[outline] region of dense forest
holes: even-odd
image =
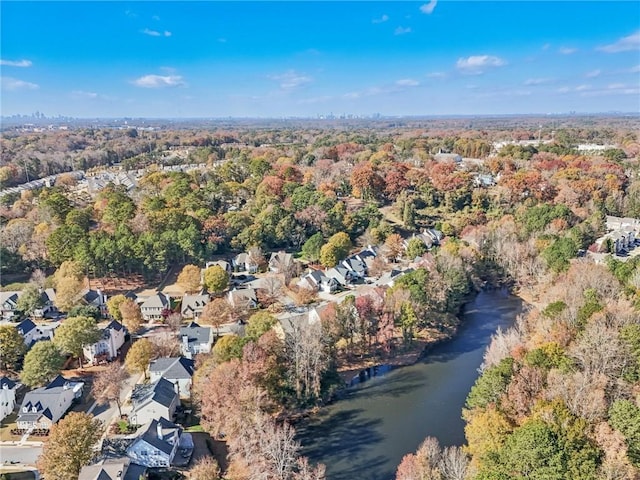
[[[419,331],[454,332],[460,307],[472,290],[493,284],[509,285],[532,305],[511,330],[497,332],[485,356],[482,373],[469,395],[465,410],[467,446],[443,448],[428,438],[416,454],[407,455],[398,469],[397,479],[637,479],[640,457],[640,257],[615,259],[609,255],[601,265],[583,256],[605,232],[607,215],[640,218],[640,146],[636,130],[620,124],[599,129],[587,123],[550,128],[470,126],[463,123],[435,129],[402,126],[340,129],[318,128],[142,131],[88,128],[59,132],[3,132],[0,183],[7,188],[37,177],[80,169],[93,176],[105,171],[132,173],[134,185],[110,183],[93,195],[77,179],[61,174],[51,187],[6,194],[0,198],[2,275],[17,279],[36,270],[56,275],[32,280],[29,287],[56,285],[59,303],[76,295],[84,278],[138,276],[152,282],[176,264],[202,266],[213,258],[228,258],[245,250],[264,267],[265,253],[281,249],[297,254],[306,264],[333,267],[357,247],[376,246],[382,254],[372,268],[381,272],[403,261],[416,267],[390,287],[328,305],[319,311],[320,322],[279,336],[273,331],[275,295],[261,294],[259,312],[236,311],[213,299],[202,321],[214,324],[240,316],[246,323],[246,336],[225,336],[215,344],[213,354],[198,360],[195,389],[205,431],[226,437],[231,463],[225,478],[323,479],[323,470],[299,456],[293,430],[284,420],[329,399],[340,384],[338,366],[369,356],[388,355],[413,343]],[[411,236],[428,228],[442,232],[446,240],[431,250]],[[287,282],[301,272],[289,272],[280,288],[291,288],[301,306],[316,301]],[[585,142],[616,145],[593,155],[579,152],[577,145]],[[212,292],[222,292],[229,284],[206,279]],[[167,165],[197,165],[187,171],[167,170]],[[513,141],[497,151],[494,141]],[[465,157],[456,162],[442,152]]]

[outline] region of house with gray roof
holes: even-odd
[[[245,309],[252,309],[257,308],[258,304],[256,289],[252,288],[245,288],[239,289],[235,288],[227,293],[227,300],[230,305],[234,308]]]
[[[248,253],[242,252],[232,259],[232,264],[234,268],[237,272],[257,273],[259,265],[254,261]]]
[[[161,378],[168,380],[178,387],[179,396],[187,399],[190,395],[190,390],[192,382],[192,378],[195,370],[195,362],[191,359],[183,357],[178,357],[170,358],[164,357],[152,361],[149,366],[150,378],[152,382],[156,381]]]
[[[296,262],[294,257],[291,253],[287,253],[283,251],[277,252],[272,252],[268,264],[269,271],[273,273],[279,274],[283,274],[291,271],[294,267]]]
[[[160,468],[167,468],[171,466],[182,466],[188,464],[194,448],[193,441],[191,434],[183,432],[183,428],[162,417],[158,419],[150,421],[145,427],[143,431],[126,450],[126,454],[133,462],[147,467]]]
[[[84,383],[70,381],[59,375],[50,384],[45,387],[38,388],[27,393],[22,402],[17,420],[17,427],[22,430],[37,429],[49,430],[66,412],[71,406],[74,400],[81,397]]]
[[[188,326],[179,328],[179,339],[181,343],[181,352],[184,357],[191,358],[200,353],[210,353],[213,342],[213,330],[209,327],[202,327],[198,324],[192,321]]]
[[[104,458],[94,464],[82,467],[77,480],[139,480],[148,478],[147,471],[147,467],[133,463],[128,457],[117,457],[113,458]]]
[[[17,306],[18,299],[21,293],[20,291],[5,291],[0,293],[0,311],[3,319],[10,320],[15,314]]]
[[[199,318],[203,311],[205,306],[211,301],[209,295],[203,294],[197,294],[193,295],[189,294],[185,294],[182,299],[181,308],[181,313],[184,318],[191,318],[195,319]]]
[[[162,312],[171,308],[170,296],[158,291],[157,293],[147,298],[140,306],[141,311],[143,318],[147,321],[162,319]]]
[[[116,320],[112,320],[102,331],[102,336],[98,342],[83,347],[84,357],[90,362],[97,364],[102,361],[111,361],[118,356],[121,348],[125,342],[125,327]]]
[[[178,392],[178,387],[168,380],[163,378],[160,378],[154,382],[149,384],[139,384],[135,385],[131,395],[132,409],[130,416],[131,423],[139,425],[158,419],[162,417],[173,419],[176,408],[180,403]]]
[[[320,270],[310,270],[307,274],[303,276],[297,284],[298,287],[307,289],[315,292],[320,291],[327,293],[331,293],[339,289],[340,285],[339,281],[332,277],[330,277]]]

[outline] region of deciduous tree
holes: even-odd
[[[77,358],[82,369],[83,347],[97,342],[100,338],[102,333],[98,328],[94,319],[89,317],[69,317],[57,328],[53,343],[64,353],[68,353]]]
[[[37,308],[41,308],[44,304],[40,291],[37,285],[30,283],[23,289],[17,303],[17,309],[25,315],[30,316]]]
[[[107,301],[107,309],[110,315],[117,321],[122,322],[122,314],[120,310],[120,306],[128,298],[121,294],[120,294],[109,298]]]
[[[120,305],[119,309],[121,316],[123,325],[125,326],[130,333],[137,333],[142,326],[144,320],[141,313],[140,306],[130,299],[125,299]]]
[[[38,387],[46,384],[59,374],[64,364],[64,359],[58,348],[50,341],[40,341],[33,346],[26,355],[24,360],[23,369],[20,375],[21,382],[31,387]]]
[[[204,284],[208,291],[212,292],[217,293],[223,292],[229,285],[229,275],[225,272],[223,268],[218,265],[214,265],[214,266],[207,268],[204,273]]]
[[[177,283],[184,288],[187,293],[194,293],[200,290],[201,274],[200,268],[195,265],[186,265],[182,270],[179,275],[177,279]]]
[[[125,366],[128,372],[132,374],[135,373],[144,373],[146,379],[147,377],[147,369],[151,360],[154,355],[154,351],[152,343],[147,338],[142,338],[134,343],[129,350],[125,359]]]
[[[95,375],[91,391],[93,397],[99,404],[103,404],[111,402],[115,402],[118,408],[119,415],[122,415],[121,406],[121,395],[124,383],[129,375],[120,362],[112,362],[102,371]]]
[[[102,427],[101,422],[89,414],[78,412],[71,412],[51,428],[49,435],[49,440],[45,443],[42,454],[39,458],[37,463],[38,469],[45,478],[53,478],[77,479],[82,466],[88,465],[95,454],[93,447],[100,438]]]
[[[11,325],[0,325],[0,366],[3,370],[9,368],[15,368],[18,361],[26,352],[26,346],[23,338],[20,334],[15,326]]]

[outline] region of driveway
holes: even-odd
[[[42,446],[40,442],[28,442],[33,444],[18,446],[7,445],[8,442],[3,442],[0,446],[0,463],[6,465],[12,462],[22,465],[35,466],[37,459],[42,452]]]

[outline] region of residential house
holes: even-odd
[[[205,270],[213,266],[219,266],[226,272],[230,274],[233,270],[232,265],[227,261],[223,260],[219,260],[217,261],[211,261],[207,262],[206,261]]]
[[[0,293],[0,308],[1,314],[3,319],[8,320],[13,318],[17,309],[17,305],[18,299],[21,293],[20,291],[5,291]]]
[[[291,335],[297,330],[310,326],[320,325],[321,320],[320,313],[322,307],[312,308],[306,308],[302,307],[290,312],[284,312],[278,315],[277,316],[278,323],[275,324],[274,329],[276,334],[280,339],[284,340],[287,335]]]
[[[141,311],[143,318],[147,321],[158,320],[162,319],[162,313],[171,308],[171,302],[169,296],[161,292],[157,292],[157,293],[147,298],[140,306]]]
[[[409,269],[401,270],[393,269],[384,273],[375,283],[379,286],[384,286],[393,287],[397,279],[404,275],[413,271],[413,268],[407,268]]]
[[[257,308],[258,304],[256,290],[252,288],[247,288],[239,289],[235,288],[227,293],[227,301],[233,308],[244,309],[244,310]]]
[[[115,458],[104,458],[94,464],[82,467],[77,480],[139,480],[148,478],[147,467],[133,463],[128,457],[117,457]]]
[[[462,157],[458,154],[452,153],[448,153],[442,152],[440,149],[439,153],[435,154],[434,157],[435,161],[440,162],[450,162],[461,163],[462,161]]]
[[[178,387],[179,396],[187,399],[190,395],[190,390],[195,367],[195,362],[191,359],[183,357],[168,358],[164,357],[152,361],[149,366],[150,378],[152,382],[156,381],[161,378],[168,380]]]
[[[630,218],[629,217],[623,218],[624,217],[606,216],[606,225],[607,231],[613,231],[627,229],[632,229],[640,237],[640,219]]]
[[[327,293],[332,293],[339,289],[340,284],[335,278],[329,277],[323,272],[319,270],[310,270],[307,274],[303,276],[297,284],[301,288],[305,288],[315,292],[320,291]]]
[[[325,276],[332,279],[335,279],[340,286],[345,287],[351,283],[354,279],[353,272],[342,266],[337,266],[330,269],[325,272]]]
[[[103,329],[101,339],[92,345],[83,347],[84,357],[90,362],[96,364],[103,361],[111,361],[118,356],[121,348],[125,342],[125,327],[114,319]]]
[[[163,417],[150,421],[140,436],[127,448],[126,453],[131,460],[140,465],[156,468],[167,468],[173,465],[186,465],[193,451],[193,440],[190,434],[183,432],[182,428]]]
[[[30,319],[25,319],[16,326],[17,330],[24,339],[26,345],[30,349],[37,341],[44,340],[53,340],[55,331],[60,324],[60,322],[52,322],[47,324],[37,325]]]
[[[365,262],[359,259],[356,255],[352,255],[342,261],[340,265],[350,271],[353,278],[356,279],[365,277],[367,273],[367,266]]]
[[[248,253],[239,253],[232,261],[233,266],[236,271],[240,272],[257,273],[259,266],[251,257]]]
[[[17,427],[22,430],[37,429],[42,429],[47,430],[61,418],[71,406],[74,400],[81,397],[84,383],[70,381],[59,375],[47,386],[35,389],[27,393],[22,402],[17,420]]]
[[[52,288],[47,288],[41,292],[41,297],[42,307],[35,309],[33,313],[34,317],[44,317],[49,313],[56,310],[55,304],[56,298],[56,291]]]
[[[211,301],[209,295],[203,294],[185,294],[182,299],[181,308],[181,313],[184,318],[192,318],[196,319],[199,318],[203,311],[205,306]]]
[[[176,407],[180,404],[179,396],[177,391],[178,387],[168,380],[163,378],[160,378],[154,382],[149,384],[136,384],[131,394],[132,410],[130,417],[131,423],[140,425],[162,417],[173,419],[175,414]]]
[[[278,274],[282,274],[291,273],[295,265],[295,260],[292,254],[282,251],[277,252],[272,253],[268,263],[268,267],[270,272]]]
[[[195,355],[201,353],[210,353],[213,342],[213,330],[209,327],[203,327],[192,321],[188,326],[180,328],[179,334],[179,338],[181,342],[181,352],[183,356],[191,359]]]
[[[17,383],[4,376],[0,378],[0,421],[10,415],[14,410],[16,402],[16,397]]]
[[[367,270],[372,266],[373,261],[377,256],[378,254],[375,247],[370,245],[361,251],[355,254],[356,258],[365,264]]]
[[[81,294],[81,300],[84,304],[98,308],[103,316],[107,316],[107,308],[106,304],[107,300],[107,296],[103,294],[101,290],[85,289]]]

